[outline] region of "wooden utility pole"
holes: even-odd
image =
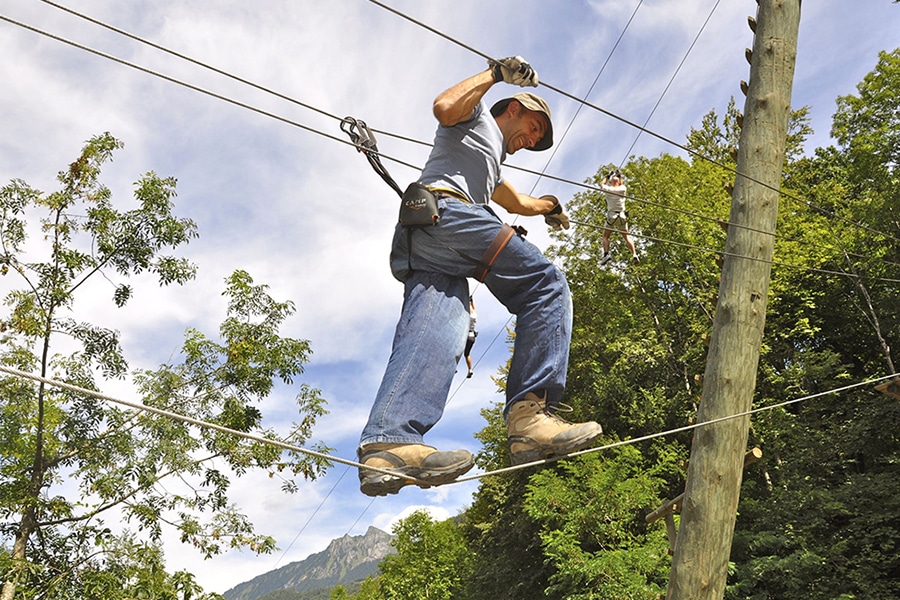
[[[738,150],[737,169],[720,286],[698,416],[699,423],[748,411],[752,403],[767,302],[781,177],[784,156],[799,24],[801,0],[758,0],[757,18],[749,20],[755,35],[752,52],[748,53],[751,67]],[[742,477],[743,459],[748,438],[749,416],[695,428],[682,511],[667,595],[668,600],[721,600],[724,593]]]

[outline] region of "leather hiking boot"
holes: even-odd
[[[367,496],[384,496],[388,494],[395,494],[406,485],[415,484],[424,489],[451,482],[471,469],[474,465],[474,456],[466,450],[440,451],[433,447],[421,444],[401,444],[378,443],[366,445],[358,450],[359,461],[363,464],[397,472],[399,476],[393,476],[359,467],[360,491]],[[428,485],[415,482],[409,478],[427,482]]]
[[[597,422],[571,423],[557,416],[553,407],[546,407],[546,399],[529,392],[523,400],[514,403],[510,408],[507,419],[509,453],[512,466],[563,455],[583,449],[592,444],[602,433],[602,428]]]

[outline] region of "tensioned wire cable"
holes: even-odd
[[[749,226],[732,223],[719,218],[669,206],[649,200],[633,196],[626,195],[625,197],[640,203],[649,205],[716,223],[722,226],[736,227],[787,241],[795,241],[821,248],[834,249],[833,247],[810,243]],[[600,187],[584,183],[578,182],[549,174],[539,172],[525,168],[518,168],[518,170],[538,176],[585,189],[592,192],[602,192]],[[829,271],[803,265],[796,265],[788,263],[776,263],[772,261],[767,261],[772,263],[799,269],[803,269],[839,275],[852,278],[865,277],[857,274],[840,271]],[[707,251],[722,253],[721,251],[661,238],[655,238],[647,236],[641,236],[629,230],[629,234],[663,243],[670,244]],[[877,277],[867,277],[872,281],[895,283],[900,280],[896,279]],[[602,228],[583,221],[569,219],[572,224]],[[740,255],[731,255],[755,260],[766,260]],[[890,261],[883,261],[887,264],[897,265]]]
[[[324,461],[335,462],[359,468],[363,468],[386,475],[397,476],[397,473],[390,470],[361,464],[355,461],[345,459],[255,434],[233,429],[163,409],[120,399],[78,386],[53,379],[27,373],[18,369],[0,365],[0,372],[32,380],[43,384],[50,385],[69,391],[94,397],[98,399],[113,403],[204,428],[240,437],[252,441],[307,455]],[[409,477],[404,477],[410,481],[427,486],[432,484]]]
[[[633,21],[644,0],[639,0],[629,19],[603,63],[592,83],[585,94],[585,100],[589,97]],[[531,188],[530,195],[534,195],[535,189],[550,165],[567,136],[584,105],[579,104],[563,133],[555,143],[552,152]],[[486,348],[475,362],[474,367],[478,365],[497,341],[504,330],[508,329],[513,318],[512,314],[507,320],[503,328],[497,332]],[[463,380],[447,399],[448,404],[467,381]],[[475,289],[469,295],[473,296],[482,282],[477,282]],[[515,215],[514,222],[518,220],[518,215]]]
[[[460,477],[453,483],[459,483],[516,471],[526,468],[553,463],[560,460],[603,451],[614,448],[638,443],[674,434],[710,426],[723,422],[807,401],[827,395],[840,393],[888,379],[896,377],[897,373],[890,375],[882,376],[842,387],[813,394],[774,404],[760,407],[738,413],[715,418],[705,421],[656,433],[620,441],[589,449],[573,452],[569,454],[498,469],[474,475]]]
[[[45,31],[0,14],[0,19],[77,48],[198,92],[294,126],[347,145],[356,147],[352,142],[269,112],[169,76]],[[340,120],[336,115],[304,103],[206,64],[138,37],[66,8],[48,0],[42,1],[105,27],[206,68],[324,115]],[[545,173],[531,170],[513,165],[508,165],[510,168],[595,191],[600,191],[598,187],[590,186]],[[635,197],[627,197],[639,203],[651,204],[664,209],[683,212],[704,219],[722,222],[720,219],[671,207]],[[415,170],[421,168],[402,160],[376,151],[371,151],[379,156]],[[830,216],[837,216],[806,201],[800,200],[812,208]],[[704,159],[736,173],[737,171],[708,158]],[[395,136],[407,141],[411,141],[425,145],[430,144],[402,136]],[[870,230],[892,240],[890,235],[876,230]],[[753,229],[748,226],[728,223],[736,227]],[[756,231],[777,237],[777,233]],[[393,134],[373,129],[388,136]],[[583,100],[579,100],[584,105],[593,106]],[[483,54],[464,45],[463,46],[479,54]],[[429,26],[421,25],[431,30]]]
[[[847,277],[853,279],[865,279],[885,283],[900,283],[900,279],[878,278],[868,277],[855,273],[851,273],[826,269],[804,265],[799,265],[777,261],[773,259],[760,258],[731,252],[725,250],[710,248],[673,240],[669,240],[635,232],[629,231],[630,236],[669,245],[698,250],[717,255],[765,263],[776,266],[818,273]],[[603,230],[605,226],[576,220],[569,220],[574,224],[592,229]]]
[[[24,28],[97,55],[155,76],[199,92],[264,115],[295,126],[342,143],[353,146],[353,144],[336,136],[330,135],[313,128],[279,116],[267,111],[264,111],[242,102],[237,101],[193,85],[137,65],[116,57],[74,42],[4,16],[0,14],[0,19],[22,27]],[[537,175],[548,178],[593,190],[599,191],[599,188],[597,188],[544,173],[539,173],[525,169],[519,169],[526,172],[530,172]],[[676,146],[683,148],[680,144],[678,144],[642,127],[629,123],[640,130],[660,138],[671,143]],[[601,112],[622,120],[622,119],[606,111],[577,98],[573,98],[586,106],[591,106]],[[395,162],[411,168],[416,169],[417,167],[396,158],[381,154],[386,158]],[[429,27],[414,20],[412,21],[456,43],[461,43]],[[729,170],[737,172],[710,159],[704,157],[698,153],[690,151],[695,155],[710,161]],[[337,118],[329,113],[308,106],[302,103],[298,103],[304,106],[312,109],[323,114]],[[833,271],[819,270],[820,271],[835,274],[849,276],[855,276],[847,273]],[[564,95],[568,94],[551,86],[546,86]],[[464,46],[479,55],[486,56],[474,49]],[[795,265],[786,265],[798,268],[813,269],[809,267],[803,267]],[[720,253],[722,252],[703,248],[699,249]],[[385,6],[375,0],[369,0],[378,5]],[[270,91],[255,84],[250,84],[256,87]],[[656,241],[664,242],[667,240],[656,238]],[[657,205],[664,208],[673,208],[663,205]],[[762,232],[771,235],[776,235],[770,232]],[[887,234],[875,231],[877,233],[887,236]],[[47,2],[55,6],[60,6],[51,2]],[[393,12],[398,12],[388,7],[387,8]],[[288,98],[287,97],[276,93],[280,97]],[[643,201],[643,199],[633,198],[638,201]],[[719,222],[723,222],[719,219],[713,219]],[[212,68],[218,72],[225,72]],[[811,207],[816,208],[809,203],[807,202]],[[708,218],[703,215],[696,215]],[[891,282],[897,281],[888,279]],[[410,18],[399,13],[406,18]],[[822,211],[827,214],[827,211]],[[784,265],[786,263],[779,263]]]
[[[599,112],[677,148],[695,157],[717,166],[739,177],[745,178],[788,198],[795,200],[836,219],[842,220],[860,228],[900,243],[900,239],[857,222],[817,206],[812,203],[766,183],[757,180],[752,177],[686,146],[656,132],[580,98],[541,80],[540,85],[574,101],[594,109]],[[490,56],[412,17],[377,0],[367,0],[373,3],[471,52],[488,60],[494,60]]]
[[[351,142],[335,135],[329,134],[308,126],[217,93],[125,60],[24,23],[0,14],[0,20],[19,26],[23,28],[115,62],[187,88],[200,93],[246,109],[332,140],[355,148],[356,146]],[[416,166],[396,158],[385,156],[390,160],[416,170]]]
[[[43,2],[78,17],[127,37],[134,40],[209,70],[280,98],[318,113],[340,121],[338,116],[316,107],[299,101],[286,95],[223,70],[170,49],[108,24],[64,6],[50,0],[40,0]],[[643,133],[647,133],[654,136],[683,150],[733,173],[740,175],[737,170],[701,154],[673,141],[663,137],[647,129],[646,126],[662,99],[661,97],[656,106],[648,117],[643,126],[639,126],[624,119],[610,112],[590,104],[586,100],[587,96],[583,99],[579,99],[563,91],[543,83],[547,87],[578,101],[578,111],[576,111],[576,116],[583,106],[590,106],[599,111],[638,129],[639,130],[638,137]],[[794,199],[828,216],[843,220],[856,226],[861,227],[869,231],[890,239],[897,239],[888,234],[868,227],[862,224],[840,216],[832,212],[817,206],[809,201],[798,198],[785,191],[777,189],[760,182],[756,182],[771,189],[788,198]],[[476,54],[490,60],[489,56],[433,28],[375,0],[370,1],[436,34]],[[432,146],[430,143],[375,128],[370,128],[373,132],[409,142],[426,146]],[[683,64],[700,35],[705,28],[709,20],[719,4],[718,0],[691,46],[682,60]],[[634,17],[641,3],[640,1],[616,44],[617,47],[618,44]],[[61,38],[46,34],[55,39],[74,45],[79,48],[98,53],[87,48]],[[383,157],[403,165],[415,169],[417,167],[388,156]],[[117,62],[138,68],[152,74],[156,74],[121,60],[117,60]],[[680,64],[663,94],[664,96],[681,66]],[[176,83],[180,83],[173,79],[157,74],[157,75]],[[263,112],[251,107],[238,103],[240,105],[258,112]],[[113,58],[105,54],[99,53],[100,55],[109,58]],[[34,28],[29,28],[39,33],[44,33]],[[510,168],[516,169],[517,167],[510,165]],[[327,137],[332,137],[327,134],[321,134]],[[551,156],[548,163],[552,160],[553,156]],[[4,19],[12,22],[16,23],[9,19]],[[228,100],[224,98],[220,97],[220,99]],[[640,202],[640,198],[635,200]],[[296,123],[289,122],[291,125]]]
[[[367,465],[296,446],[254,434],[236,430],[169,411],[112,397],[98,392],[53,379],[31,374],[17,369],[0,365],[0,372],[10,375],[31,380],[134,409],[147,412],[200,427],[230,434],[263,444],[270,445],[328,461],[335,462],[384,474],[394,477],[399,476],[396,472]],[[754,409],[648,435],[620,441],[594,448],[574,452],[564,455],[462,477],[444,485],[456,484],[483,478],[489,476],[521,470],[539,465],[552,463],[560,460],[632,444],[712,425],[722,422],[806,401],[826,395],[839,393],[897,377],[895,373],[771,405],[760,407]],[[426,487],[435,487],[432,483],[405,476],[400,476],[412,483]]]
[[[660,96],[644,122],[643,127],[647,126],[679,73],[700,37],[705,30],[715,12],[720,4],[721,0],[716,1],[706,19],[695,37],[686,52]],[[639,130],[636,136],[621,162],[619,166],[621,167],[630,155],[643,132]]]
[[[312,105],[300,101],[292,97],[194,58],[109,24],[65,6],[51,0],[39,0],[45,3],[82,19],[148,46],[228,78],[312,111],[336,120],[341,121],[342,117]],[[430,146],[430,143],[375,128],[370,128],[373,132],[416,144]]]
[[[169,53],[204,67],[209,68],[216,72],[251,86],[275,95],[280,98],[284,99],[309,109],[331,117],[336,119],[340,119],[337,116],[309,105],[305,104],[287,96],[278,93],[248,81],[232,75],[220,70],[214,68],[189,58],[189,57],[184,56],[162,47],[147,41],[141,39],[126,33],[120,30],[111,27],[100,22],[70,10],[70,9],[49,1],[50,0],[41,0],[49,4],[55,6],[63,10],[70,12],[95,23],[102,26],[107,27],[113,30],[138,40],[148,44],[158,49]],[[163,75],[157,74],[150,71],[142,68],[135,65],[131,65],[123,61],[119,60],[112,56],[99,53],[88,48],[81,46],[76,45],[78,44],[72,44],[81,48],[95,53],[120,63],[124,64],[128,64],[133,67],[138,69],[158,76],[173,82],[178,83],[195,90],[195,91],[199,91],[218,98],[249,109],[259,113],[267,115],[277,119],[302,128],[314,133],[318,133],[325,136],[338,141],[345,143],[344,140],[319,132],[313,129],[294,122],[283,119],[273,114],[258,110],[248,105],[242,104],[244,103],[235,102],[219,95],[211,93],[186,83],[180,82],[172,78],[167,77]],[[409,141],[425,145],[430,145],[430,144],[402,136],[395,136],[389,132],[380,131],[373,128],[373,131],[384,134],[388,135]],[[645,122],[643,127],[638,127],[639,131],[638,138],[642,132],[646,132],[645,127],[649,121],[653,114],[652,112],[650,116]],[[582,453],[587,452],[599,451],[608,448],[614,447],[617,445],[622,445],[622,443],[617,443],[619,444],[615,444],[592,450],[582,452]],[[385,157],[396,162],[403,164],[412,168],[416,168],[413,166],[398,160],[391,157]],[[811,269],[816,271],[847,275],[849,274],[820,270],[822,269]],[[579,112],[584,105],[589,105],[585,101],[581,101],[578,110]],[[459,481],[474,479],[481,476],[474,476],[476,477],[461,478]],[[307,522],[307,526],[312,519],[318,511],[318,507],[316,510]],[[657,437],[660,435],[665,435],[665,433],[661,434],[658,434],[654,436],[650,436],[640,439],[649,439],[652,437]],[[263,438],[259,440],[265,443],[271,443],[271,441]],[[718,254],[722,254],[722,252],[709,249],[703,249],[715,252]],[[55,36],[49,36],[60,41],[66,41]],[[672,143],[671,140],[667,140],[664,138],[659,137],[661,136],[655,136],[666,141]],[[35,29],[27,26],[26,26],[25,27],[41,33],[43,33]],[[530,465],[523,465],[518,468],[524,468],[533,465],[529,464]],[[551,86],[547,86],[556,91],[562,93],[561,90],[557,90]],[[548,461],[540,461],[533,464],[540,464],[543,462],[550,462]],[[304,527],[297,536],[298,538],[306,526],[305,524]],[[342,478],[345,473],[346,475],[346,470],[338,481],[338,484]],[[741,415],[736,415],[732,417],[725,417],[728,418],[734,418],[738,416],[743,416]],[[745,414],[750,414],[758,411],[751,411]],[[329,496],[334,489],[334,486],[326,498]],[[551,156],[547,164],[552,160],[553,156]],[[15,23],[14,21],[3,18],[6,20]],[[688,150],[677,144],[674,145],[681,147],[686,150]],[[241,432],[232,432],[240,435]],[[688,427],[686,428],[682,428],[681,430],[692,428]],[[632,148],[637,139],[636,137],[635,142],[632,143]],[[721,222],[718,218],[714,220]],[[569,128],[570,128],[572,124],[570,121]],[[539,175],[544,176],[544,172]],[[666,240],[657,240],[663,242]],[[297,449],[298,451],[302,451],[302,449]],[[362,466],[357,464],[353,466]],[[381,3],[375,2],[377,5]],[[566,133],[569,131],[567,127]],[[670,207],[663,207],[664,208],[672,208]],[[592,84],[591,89],[594,88]],[[601,110],[601,112],[607,112],[602,110]],[[634,440],[635,442],[641,440]],[[787,265],[790,266],[796,266],[794,265]],[[718,7],[718,1],[716,5]],[[702,155],[701,158],[705,158]],[[723,164],[718,166],[724,166]],[[779,193],[783,193],[780,190]],[[829,214],[825,210],[826,214]],[[338,462],[341,462],[337,458]],[[511,468],[506,470],[512,470]],[[770,408],[775,408],[773,407],[767,407]],[[632,19],[633,17],[635,15],[632,15]],[[707,18],[708,23],[709,18]],[[577,111],[575,116],[577,116]],[[614,114],[610,116],[615,116]],[[695,153],[695,155],[700,155]],[[733,171],[736,173],[738,171]],[[767,231],[763,233],[768,233]],[[774,264],[779,264],[778,262]],[[762,410],[761,408],[757,410]],[[715,420],[711,422],[716,422]],[[377,470],[376,468],[372,470]],[[297,539],[295,536],[295,541]],[[785,404],[792,403],[790,402]],[[320,505],[319,509],[322,506]],[[713,10],[715,10],[715,6],[714,8]],[[595,81],[594,83],[596,83],[596,79]],[[657,107],[659,103],[658,101]],[[834,216],[833,214],[830,216]],[[282,559],[284,555],[283,553]],[[599,79],[599,73],[598,76]],[[573,119],[574,122],[574,116]],[[652,133],[653,132],[647,132]],[[695,41],[696,43],[696,38]],[[671,85],[671,80],[670,83]],[[596,108],[598,107],[593,107]],[[655,112],[655,107],[654,110]],[[554,152],[555,154],[555,149]],[[705,159],[708,160],[710,159]],[[711,161],[714,162],[716,161]],[[771,234],[774,235],[776,234]],[[641,236],[636,236],[639,237]],[[685,244],[680,244],[683,245]]]

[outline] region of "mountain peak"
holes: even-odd
[[[347,534],[331,541],[325,550],[311,555],[302,561],[294,562],[258,576],[247,582],[239,584],[224,593],[225,600],[255,600],[277,590],[293,590],[299,592],[320,588],[331,588],[335,586],[360,581],[377,571],[378,565],[383,558],[396,551],[391,545],[393,536],[370,525],[363,536],[351,536]]]

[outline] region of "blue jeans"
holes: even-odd
[[[473,277],[476,265],[462,255],[479,260],[502,227],[502,223],[488,206],[470,204],[451,198],[443,198],[438,201],[441,217],[438,226],[412,230],[412,257],[408,251],[408,230],[398,225],[392,244],[391,265],[393,275],[405,285],[403,306],[393,342],[392,352],[360,443],[422,443],[422,436],[434,426],[442,415],[457,365],[463,351],[469,327],[468,277]],[[516,317],[516,337],[506,387],[506,410],[527,393],[546,390],[549,405],[560,401],[564,393],[572,324],[571,296],[564,276],[534,245],[515,234],[495,261],[484,282],[493,295]]]

